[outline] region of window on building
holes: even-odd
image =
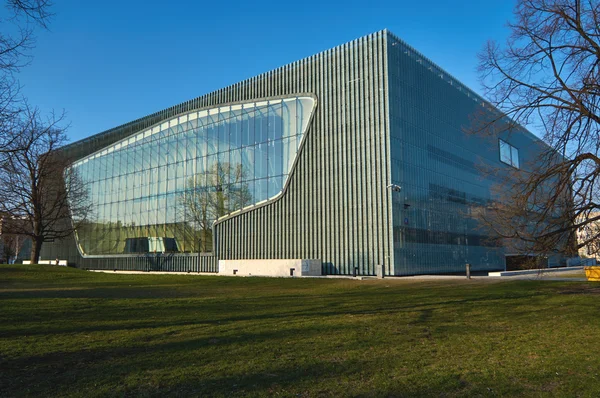
[[[518,149],[509,144],[501,139],[499,140],[500,158],[502,162],[512,166],[519,169],[519,156]]]

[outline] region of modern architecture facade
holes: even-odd
[[[526,167],[526,159],[534,159],[542,142],[525,130],[502,133],[492,138],[466,133],[473,114],[481,110],[484,100],[386,29],[63,147],[88,187],[95,210],[89,222],[70,239],[45,245],[41,257],[66,259],[81,268],[215,272],[221,259],[320,259],[323,274],[375,275],[382,268],[387,276],[462,272],[468,262],[474,271],[505,269],[505,249],[479,226],[475,212],[493,200],[492,187],[498,180],[482,172],[482,167],[503,168]]]

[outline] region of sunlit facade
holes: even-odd
[[[89,187],[95,211],[89,224],[77,231],[76,238],[82,256],[124,254],[157,250],[148,245],[130,244],[138,238],[171,238],[172,245],[159,245],[158,251],[187,252],[212,252],[212,225],[218,219],[275,198],[282,193],[315,105],[315,99],[311,97],[292,97],[231,104],[182,114],[132,135],[75,162],[73,166]]]
[[[384,30],[367,36],[68,145],[62,150],[75,161],[73,166],[90,188],[90,197],[95,209],[89,222],[70,239],[45,245],[41,258],[61,258],[81,268],[209,272],[216,272],[219,260],[260,259],[321,259],[323,274],[404,275],[464,272],[465,263],[470,263],[473,271],[504,270],[506,249],[481,229],[476,216],[491,203],[496,179],[482,173],[482,166],[503,170],[518,168],[526,170],[541,148],[541,141],[524,129],[491,137],[480,137],[464,132],[473,113],[481,110],[484,100],[393,34]]]

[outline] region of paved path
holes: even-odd
[[[472,280],[494,282],[498,282],[514,280],[535,280],[583,282],[587,280],[582,269],[559,272],[547,271],[531,273],[519,273],[518,271],[507,276],[486,276],[478,275],[470,277]],[[415,276],[386,276],[385,280],[407,281],[442,280],[466,280],[466,275],[417,275]],[[218,273],[161,272],[157,271],[146,272],[142,271],[123,271],[119,270],[115,271],[105,270],[89,270],[93,272],[100,272],[114,274],[127,274],[150,275],[154,274],[175,275],[180,275],[219,276]],[[305,278],[342,279],[365,280],[377,280],[378,278],[374,276],[359,276],[355,277],[343,275],[325,275],[321,276],[301,277]]]

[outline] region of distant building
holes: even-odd
[[[593,238],[600,235],[600,220],[595,222],[591,222],[578,229],[577,234],[577,239],[580,244],[587,242],[586,244],[579,249],[579,255],[584,258],[589,258],[598,259],[600,256],[600,240]],[[588,218],[594,218],[600,216],[600,212],[596,211],[589,214]]]
[[[73,239],[44,245],[42,257],[66,259],[82,268],[188,271],[216,271],[219,259],[321,259],[323,274],[375,275],[382,267],[386,275],[408,275],[464,272],[466,262],[471,263],[473,271],[505,269],[505,251],[480,229],[473,209],[484,207],[491,199],[490,189],[497,181],[482,174],[479,165],[501,168],[525,168],[540,148],[540,141],[525,129],[485,139],[464,132],[472,114],[482,108],[483,99],[386,29],[68,145],[63,150],[76,160],[74,167],[91,187],[91,198],[96,208],[94,221],[78,231]]]

